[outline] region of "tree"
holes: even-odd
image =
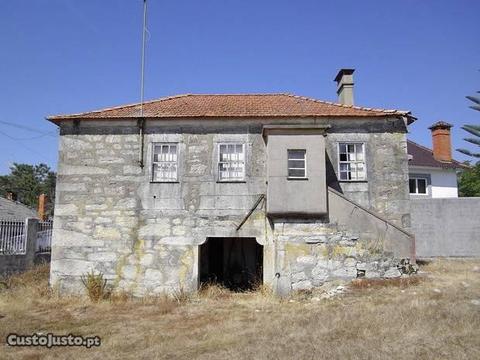
[[[463,171],[459,176],[459,196],[466,197],[480,197],[480,160],[476,165],[470,168]]]
[[[464,130],[475,136],[474,138],[464,138],[464,140],[470,143],[475,145],[480,146],[480,126],[476,125],[465,125],[461,127]],[[480,111],[480,98],[473,96],[467,96],[466,98],[475,103],[469,107],[475,110]],[[457,149],[457,151],[474,158],[480,158],[480,152],[473,152],[467,149]]]
[[[469,197],[480,196],[480,160],[474,166],[462,172],[459,176],[459,195]],[[461,128],[476,137],[464,138],[465,141],[475,145],[480,146],[480,126],[476,125],[466,125]],[[473,96],[468,96],[466,98],[475,103],[469,107],[480,112],[480,98]],[[456,149],[460,152],[474,158],[480,158],[480,152],[473,152],[467,149]]]
[[[463,140],[475,145],[480,146],[480,126],[474,125],[465,125],[461,127],[461,128],[466,131],[479,138],[464,138]],[[473,152],[467,149],[466,149],[461,148],[456,150],[466,155],[476,158],[480,158],[480,152]]]
[[[47,215],[52,215],[54,202],[56,178],[56,173],[52,171],[47,165],[42,163],[37,165],[23,164],[14,163],[10,168],[10,174],[2,176],[0,176],[0,195],[5,196],[10,192],[15,194],[18,201],[30,207],[35,208],[38,206],[38,196],[43,193],[47,195]]]

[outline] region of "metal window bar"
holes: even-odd
[[[39,221],[37,225],[36,244],[36,252],[51,252],[51,245],[53,225],[53,221],[48,220],[46,221]]]
[[[22,255],[26,254],[26,245],[25,222],[16,220],[0,220],[0,255]]]
[[[154,147],[153,172],[153,181],[164,181],[169,182],[177,181],[177,174],[178,166],[177,168],[178,159],[177,148],[177,144],[155,144]]]
[[[244,144],[231,143],[233,144],[219,144],[219,159],[218,163],[219,175],[219,180],[224,181],[233,180],[235,181],[244,180],[245,176],[245,157]]]

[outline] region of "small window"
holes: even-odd
[[[410,194],[414,194],[427,195],[427,179],[425,178],[410,178],[409,181],[409,190]]]
[[[243,181],[245,178],[245,148],[244,144],[232,143],[227,144],[219,144],[219,159],[218,163],[219,175],[219,181]]]
[[[177,181],[178,175],[178,156],[177,151],[178,147],[177,144],[167,144],[154,144],[153,149],[153,167],[152,171],[153,177],[153,181],[162,182],[173,182]]]
[[[288,160],[288,178],[301,179],[306,177],[306,150],[302,149],[291,149],[287,150]]]
[[[364,143],[339,143],[339,179],[345,181],[366,180],[365,154],[365,148]]]

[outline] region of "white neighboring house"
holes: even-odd
[[[454,198],[458,197],[457,171],[468,167],[453,159],[451,149],[450,129],[452,125],[442,121],[438,121],[429,128],[432,132],[432,136],[433,150],[409,140],[407,144],[409,159],[409,182],[410,196],[413,198]]]

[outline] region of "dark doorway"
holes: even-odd
[[[217,283],[235,291],[239,291],[250,290],[263,281],[263,246],[258,244],[255,238],[207,238],[206,242],[200,246],[199,253],[200,284],[211,283]]]

